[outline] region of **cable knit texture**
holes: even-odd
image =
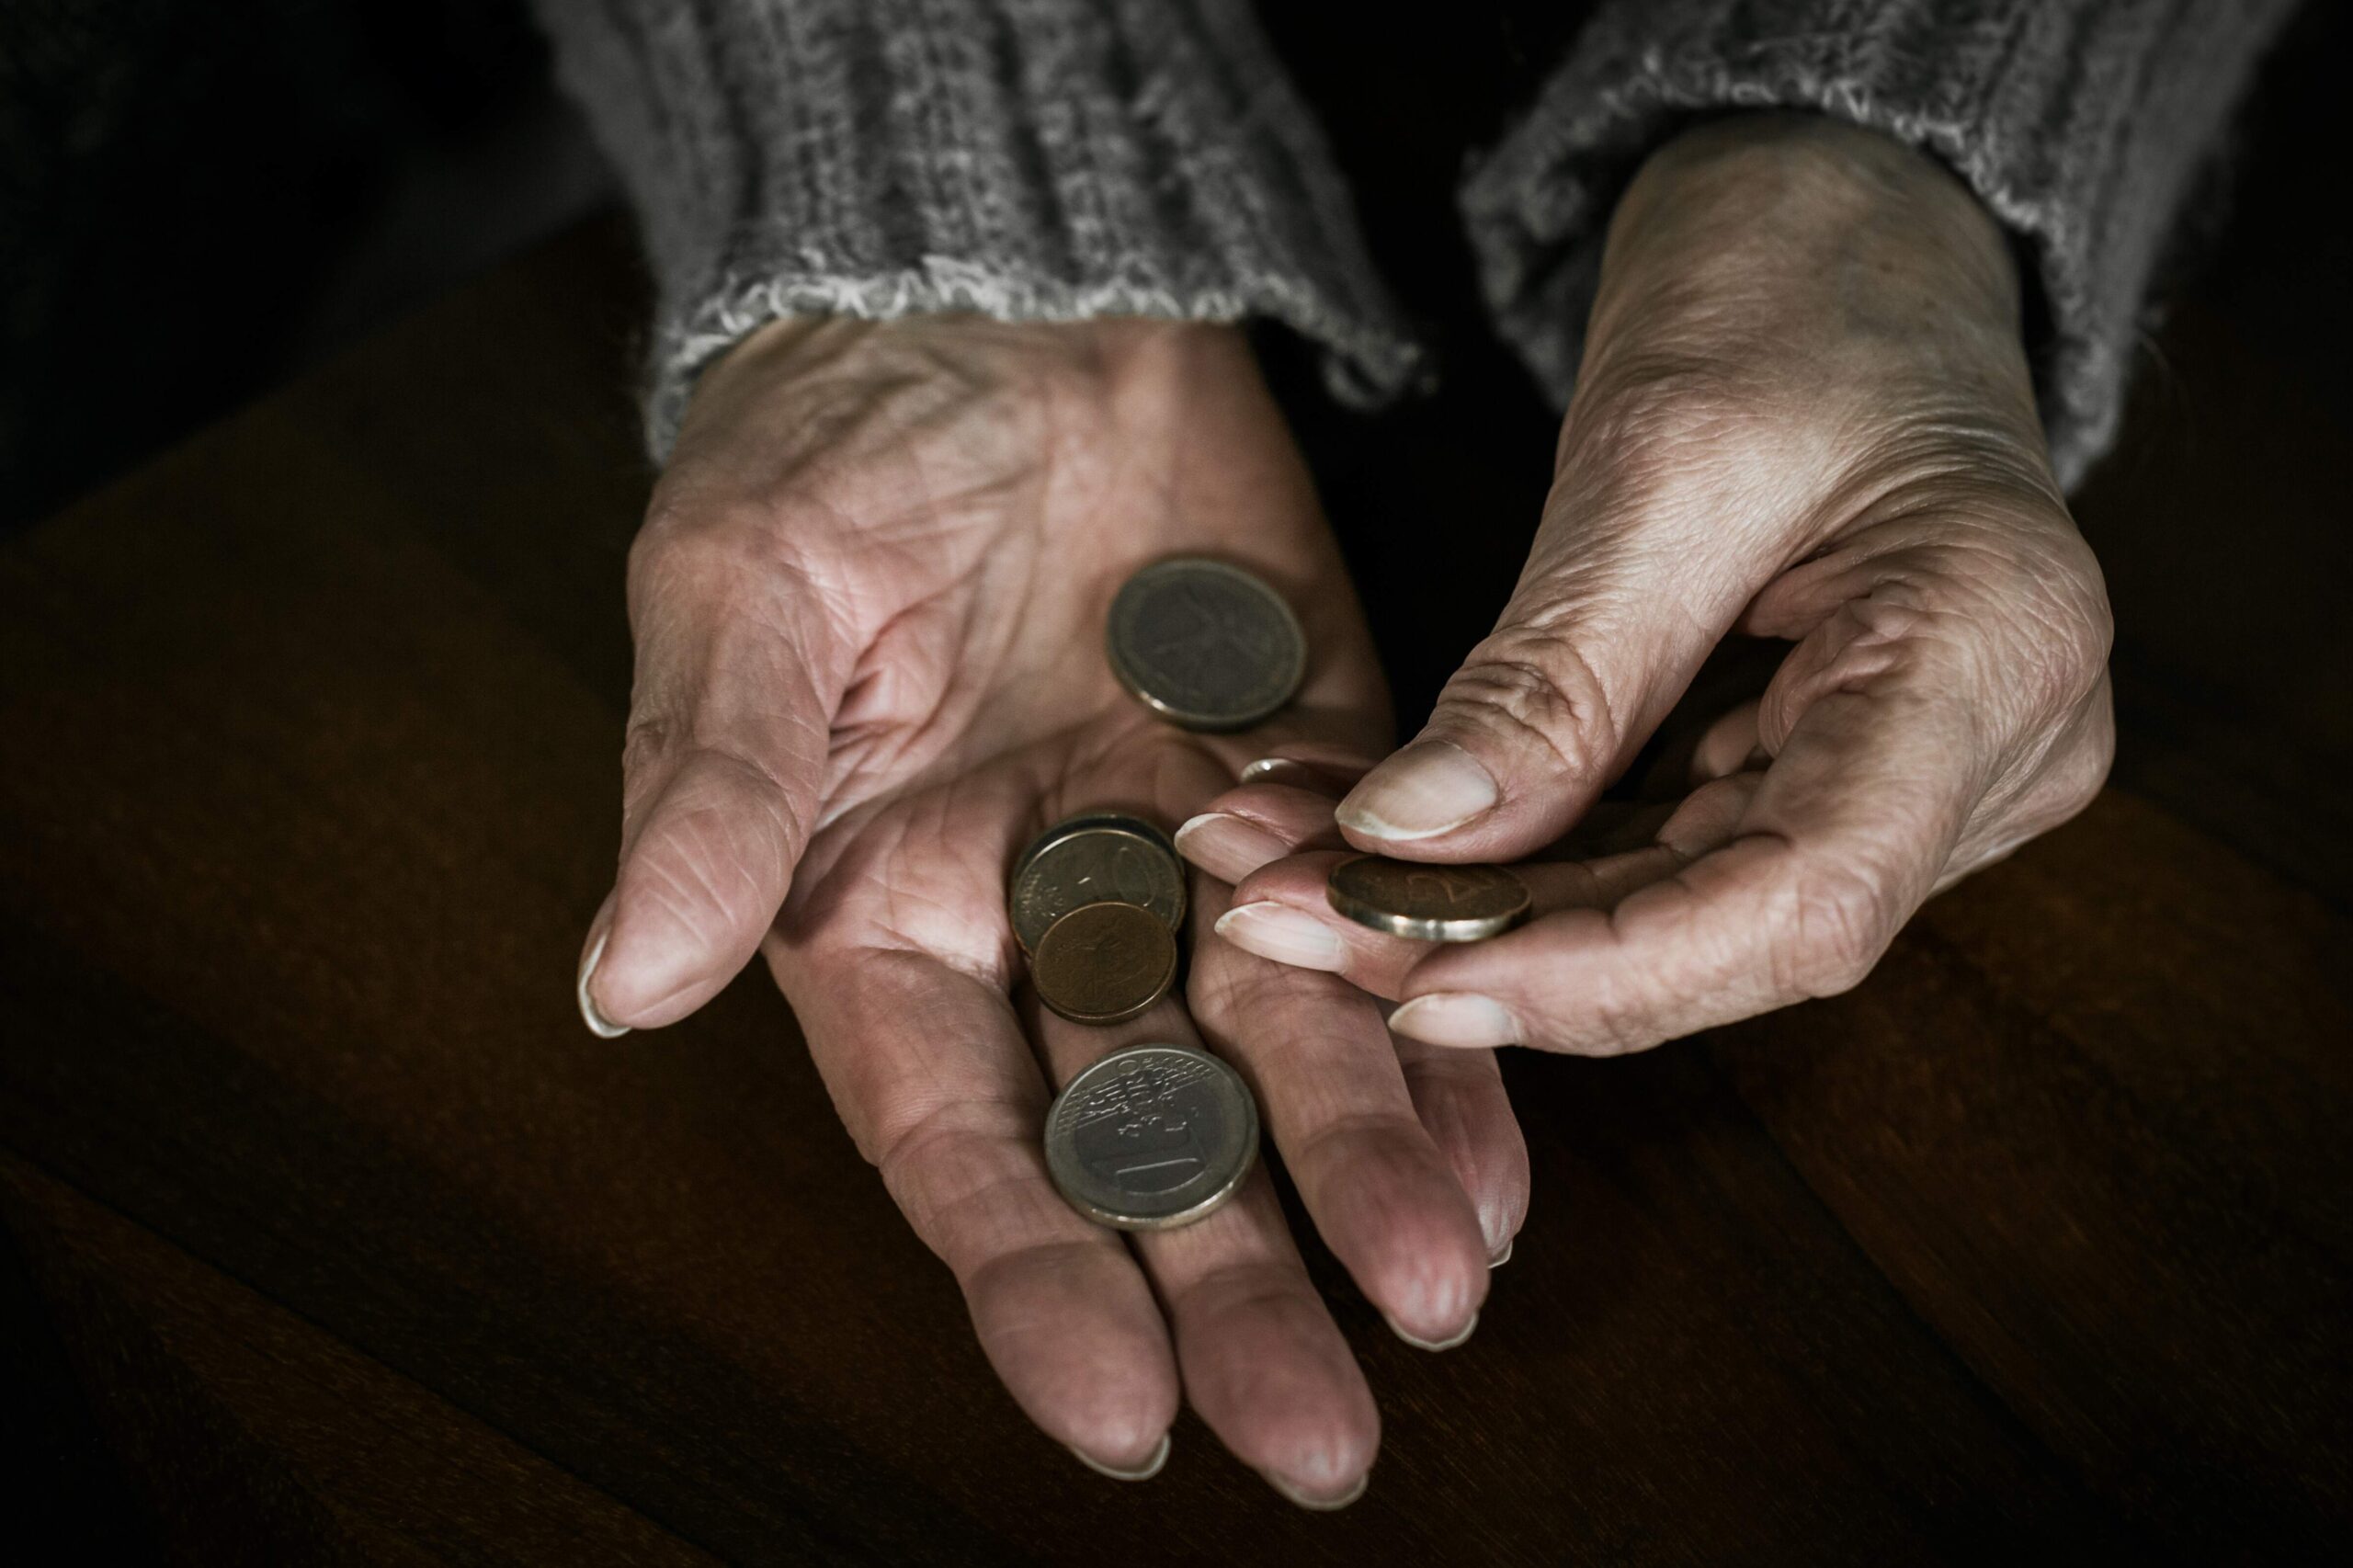
[[[1943,159],[2027,244],[2051,318],[2051,341],[2037,346],[2039,387],[2055,468],[2071,488],[2113,437],[2152,268],[2258,53],[2292,7],[2292,0],[1612,0],[1598,8],[1525,119],[1468,178],[1461,198],[1491,310],[1551,397],[1565,407],[1574,378],[1609,209],[1644,155],[1697,113],[1768,107],[1814,109],[1893,134]]]
[[[1334,389],[1356,402],[1379,398],[1412,379],[1419,355],[1365,255],[1345,190],[1317,131],[1241,0],[538,0],[568,86],[585,105],[634,200],[661,293],[646,419],[655,460],[667,453],[698,371],[745,333],[787,313],[824,312],[875,318],[962,309],[1006,319],[1066,320],[1120,313],[1204,320],[1276,319],[1325,346]]]

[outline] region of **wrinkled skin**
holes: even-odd
[[[2082,808],[2111,754],[2104,590],[2049,473],[2020,342],[2018,284],[1998,230],[1949,176],[1893,142],[1816,120],[1739,116],[1688,132],[1651,159],[1620,207],[1550,495],[1519,585],[1414,744],[1386,760],[1381,678],[1304,474],[1240,340],[1227,330],[1123,322],[1014,328],[957,320],[779,324],[749,339],[706,376],[631,565],[638,653],[619,885],[589,932],[582,993],[593,1017],[644,1028],[687,1016],[760,949],[796,1009],[844,1119],[922,1237],[955,1271],[991,1361],[1038,1425],[1102,1467],[1146,1469],[1183,1393],[1232,1449],[1296,1500],[1330,1505],[1356,1494],[1378,1442],[1370,1392],[1304,1275],[1263,1174],[1218,1216],[1181,1232],[1125,1241],[1079,1221],[1047,1184],[1037,1133],[1051,1085],[1120,1042],[1204,1040],[1249,1077],[1319,1233],[1401,1334],[1441,1343],[1465,1332],[1527,1204],[1526,1157],[1485,1046],[1623,1052],[1859,982],[1920,901]],[[1002,886],[1020,844],[1067,812],[1120,805],[1183,826],[1178,847],[1199,869],[1188,1004],[1095,1032],[1043,1017],[1023,992]],[[1307,621],[1315,664],[1293,710],[1247,736],[1188,737],[1153,722],[1110,679],[1098,643],[1110,593],[1138,564],[1192,551],[1244,562],[1283,588]],[[1564,840],[1674,704],[1711,647],[1733,630],[1793,644],[1763,700],[1722,716],[1699,745],[1693,790],[1646,846],[1582,859]],[[1348,846],[1436,860],[1523,859],[1540,916],[1491,943],[1438,951],[1337,921],[1322,899],[1328,867]],[[1387,1034],[1370,995],[1404,1000]]]
[[[1379,1440],[1370,1392],[1306,1275],[1264,1170],[1217,1215],[1180,1231],[1126,1239],[1082,1221],[1049,1185],[1040,1137],[1051,1089],[1117,1044],[1205,1040],[1244,1072],[1320,1234],[1402,1335],[1436,1343],[1466,1332],[1527,1203],[1526,1156],[1491,1057],[1391,1041],[1372,1004],[1352,987],[1201,939],[1183,1002],[1111,1029],[1086,1029],[1043,1013],[1028,994],[1004,903],[1008,868],[1026,841],[1063,814],[1120,807],[1174,826],[1272,751],[1358,767],[1385,749],[1388,703],[1377,664],[1307,477],[1242,339],[1233,329],[1122,321],[1021,327],[943,316],[897,324],[781,323],[748,338],[704,377],[631,562],[630,607],[637,647],[620,876],[585,949],[583,995],[595,1018],[642,1028],[685,1017],[760,950],[792,1005],[844,1121],[920,1236],[954,1271],[990,1361],[1036,1424],[1098,1466],[1134,1473],[1154,1466],[1181,1392],[1233,1451],[1300,1502],[1330,1506],[1360,1489]],[[1118,585],[1147,561],[1196,551],[1245,563],[1281,588],[1301,612],[1314,653],[1306,687],[1285,715],[1241,736],[1192,736],[1160,723],[1116,685],[1102,653],[1103,618]],[[1223,888],[1196,877],[1197,936],[1223,910]]]
[[[1419,736],[1332,807],[1324,795],[1256,780],[1232,792],[1185,838],[1197,864],[1240,887],[1221,931],[1236,945],[1404,1001],[1390,1021],[1399,1034],[1442,1045],[1618,1054],[1858,983],[1925,898],[2066,819],[2095,796],[2112,754],[2105,589],[2050,472],[2022,347],[2018,283],[2000,231],[1956,180],[1897,142],[1818,119],[1743,116],[1690,131],[1652,158],[1615,213],[1580,376],[1528,565],[1494,632],[1471,653]],[[1425,860],[1509,860],[1550,855],[1668,712],[1711,647],[1733,630],[1794,644],[1760,701],[1722,716],[1699,745],[1694,790],[1646,846],[1527,866],[1538,917],[1503,938],[1449,950],[1379,936],[1332,915],[1322,884],[1346,846]],[[1242,826],[1257,836],[1249,853],[1222,851]]]

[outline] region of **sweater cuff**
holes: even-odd
[[[1323,345],[1334,391],[1358,403],[1394,393],[1415,375],[1419,352],[1368,259],[1343,186],[1323,142],[1242,0],[744,0],[688,7],[658,0],[540,1],[568,87],[581,99],[634,199],[661,296],[647,406],[647,438],[657,461],[668,451],[699,370],[751,330],[786,314],[827,313],[877,319],[962,310],[1009,320],[1060,321],[1120,314],[1220,321],[1271,317]]]
[[[1942,159],[2022,243],[2048,315],[2048,338],[2030,345],[2055,473],[2071,489],[2113,438],[2149,278],[2177,216],[2254,62],[2293,0],[2188,5],[2164,0],[1612,0],[1592,20],[1527,118],[1467,179],[1461,200],[1491,311],[1552,398],[1564,407],[1575,374],[1609,210],[1644,157],[1698,114],[1755,108],[1808,108],[1893,135]]]

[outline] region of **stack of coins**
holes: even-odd
[[[1204,1217],[1238,1188],[1255,1158],[1259,1126],[1256,1103],[1237,1074],[1212,1056],[1181,1045],[1154,1043],[1117,1051],[1079,1074],[1056,1100],[1047,1119],[1046,1153],[1054,1181],[1075,1210],[1102,1224],[1131,1230],[1176,1227]],[[1186,873],[1167,835],[1149,822],[1118,812],[1096,812],[1064,820],[1036,839],[1015,863],[1007,897],[1011,924],[1041,1002],[1061,1017],[1089,1026],[1114,1024],[1142,1015],[1168,994],[1177,978],[1186,901]],[[1304,676],[1308,650],[1300,622],[1279,592],[1245,570],[1209,558],[1175,558],[1142,568],[1117,594],[1106,625],[1108,662],[1121,685],[1154,714],[1181,728],[1212,733],[1247,729],[1290,701]]]
[[[1063,1017],[1086,1024],[1117,1023],[1144,1012],[1168,993],[1178,971],[1178,938],[1186,908],[1185,875],[1172,843],[1153,824],[1123,813],[1101,812],[1074,817],[1056,825],[1031,844],[1016,863],[1007,900],[1016,938],[1030,960],[1032,980],[1044,1005]]]

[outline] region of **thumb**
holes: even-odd
[[[1414,740],[1367,775],[1337,808],[1340,828],[1358,847],[1415,858],[1514,860],[1552,843],[1571,827],[1667,714],[1711,649],[1780,563],[1779,551],[1756,544],[1779,536],[1789,511],[1773,498],[1723,481],[1722,454],[1627,443],[1625,419],[1577,409],[1563,434],[1563,461],[1521,578],[1495,627],[1447,683],[1427,724]],[[1581,438],[1580,418],[1602,438]]]
[[[603,1036],[671,1023],[695,1011],[744,968],[773,921],[813,830],[824,784],[831,725],[847,680],[856,645],[829,622],[801,575],[779,578],[763,564],[694,536],[649,543],[631,562],[638,654],[624,770],[623,840],[616,885],[586,937],[578,991],[584,1020]]]

